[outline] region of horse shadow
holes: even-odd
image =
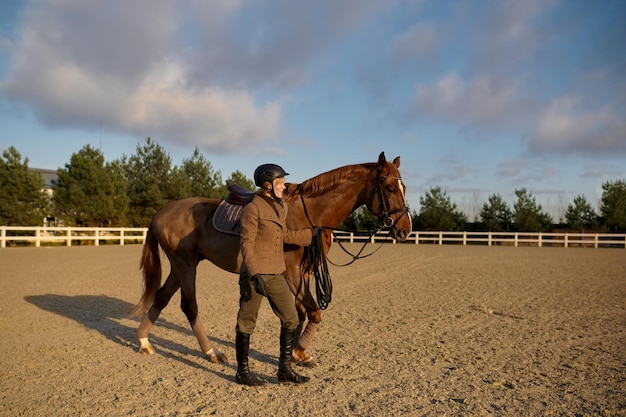
[[[136,335],[136,329],[140,323],[139,319],[130,316],[133,305],[125,301],[104,295],[82,295],[72,296],[56,294],[45,294],[43,295],[31,295],[23,298],[28,302],[45,311],[65,317],[75,321],[90,329],[94,329],[113,342],[125,347],[139,350]],[[193,356],[207,359],[200,351],[161,337],[151,336],[151,341],[160,355],[192,367],[198,368],[229,380],[234,380],[234,374],[235,366],[229,363],[224,365],[232,369],[232,376],[203,365],[186,358]],[[182,333],[195,340],[194,331],[163,319],[159,318],[157,325]],[[234,348],[233,342],[211,337],[210,341]],[[123,324],[122,320],[132,320],[136,325],[130,326]]]

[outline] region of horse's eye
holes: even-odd
[[[391,186],[393,185],[389,185],[386,187],[386,191],[390,194],[394,194],[396,191],[395,187]]]

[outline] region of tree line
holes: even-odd
[[[601,200],[600,212],[596,213],[593,207],[584,195],[577,195],[567,207],[564,224],[555,224],[551,216],[547,213],[526,188],[515,189],[516,200],[511,208],[500,194],[492,194],[483,205],[480,214],[480,221],[469,223],[466,215],[459,211],[446,192],[439,187],[432,188],[420,198],[420,213],[413,211],[412,216],[413,225],[416,230],[445,231],[505,231],[546,232],[556,229],[568,229],[572,231],[626,231],[626,180],[621,180],[607,181],[602,184],[603,194]]]
[[[137,144],[136,153],[107,163],[101,151],[88,145],[72,155],[69,163],[56,171],[57,179],[53,181],[51,192],[47,192],[41,173],[28,168],[28,158],[23,158],[13,146],[4,150],[0,164],[0,225],[40,226],[45,218],[54,218],[56,222],[70,226],[84,226],[147,227],[151,219],[162,206],[173,200],[194,196],[222,199],[228,194],[227,184],[235,183],[254,190],[254,183],[239,171],[235,171],[224,181],[221,172],[214,169],[209,161],[196,149],[190,157],[183,160],[181,166],[174,166],[169,155],[162,146],[147,138],[143,144]]]
[[[23,158],[13,146],[4,150],[0,162],[0,225],[40,226],[45,218],[52,218],[66,225],[146,227],[156,212],[169,201],[195,196],[223,199],[227,196],[227,184],[236,183],[252,190],[255,183],[239,171],[235,171],[224,181],[221,172],[214,169],[209,161],[196,148],[191,156],[183,160],[181,166],[173,166],[169,155],[162,146],[147,138],[143,144],[137,144],[136,153],[107,163],[101,151],[88,145],[72,155],[69,163],[56,171],[57,178],[52,185],[52,192],[47,192],[41,173],[28,168],[28,158]],[[516,200],[511,208],[498,193],[491,195],[480,210],[480,221],[470,223],[466,215],[460,211],[447,193],[439,186],[433,187],[420,198],[420,210],[411,212],[414,230],[444,231],[521,231],[532,232],[549,231],[555,228],[566,228],[577,231],[599,230],[604,231],[626,231],[626,179],[603,182],[600,212],[596,212],[585,196],[577,195],[567,209],[564,224],[555,225],[551,217],[525,188],[515,190]],[[372,230],[378,226],[378,219],[362,206],[345,220],[339,227],[350,230]]]
[[[537,202],[534,196],[525,188],[515,189],[516,200],[511,208],[500,194],[492,194],[482,206],[478,221],[470,222],[465,213],[460,211],[447,193],[439,186],[432,187],[420,199],[420,211],[411,210],[413,230],[430,231],[499,231],[546,232],[557,229],[564,229],[578,232],[595,231],[626,232],[626,180],[605,181],[602,185],[603,191],[600,210],[598,214],[584,195],[577,195],[569,205],[565,214],[565,223],[555,224],[552,218]],[[368,231],[375,230],[380,221],[362,206],[349,216],[340,227],[347,230]]]

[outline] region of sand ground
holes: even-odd
[[[140,355],[134,334],[139,322],[125,314],[141,295],[140,245],[22,248],[0,249],[0,416],[334,416],[453,416],[476,415],[509,416],[626,416],[626,250],[565,248],[386,245],[377,253],[348,267],[330,267],[334,285],[333,297],[310,351],[320,363],[316,369],[297,368],[312,379],[302,386],[276,384],[279,323],[265,302],[251,346],[251,363],[256,372],[271,382],[262,388],[248,388],[235,383],[234,327],[238,301],[237,278],[205,261],[198,267],[198,288],[201,317],[212,342],[229,357],[231,364],[211,364],[204,358],[179,306],[179,295],[175,296],[150,335],[157,355]],[[346,259],[342,252],[334,246],[329,257],[337,263]]]

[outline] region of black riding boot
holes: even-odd
[[[236,381],[240,384],[251,386],[257,386],[264,385],[266,381],[256,376],[249,371],[248,359],[250,335],[237,331],[236,334],[236,352],[237,366]]]
[[[296,335],[297,329],[291,330],[281,326],[280,341],[280,353],[278,374],[277,374],[279,382],[283,382],[304,383],[309,381],[309,377],[297,374],[291,367],[292,351]]]

